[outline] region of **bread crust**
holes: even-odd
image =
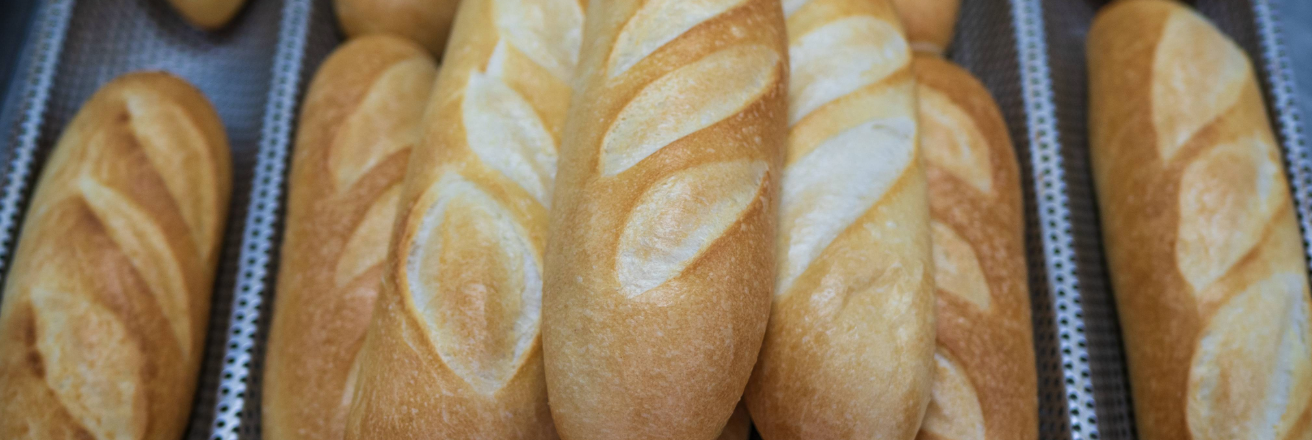
[[[917,81],[922,146],[925,151],[935,260],[937,341],[936,372],[926,419],[917,438],[921,440],[1003,439],[1030,440],[1038,438],[1038,393],[1024,244],[1024,217],[1019,167],[1004,119],[988,90],[966,70],[937,56],[917,55],[913,63]]]
[[[352,38],[372,34],[393,34],[409,39],[421,45],[434,55],[440,57],[444,52],[460,0],[334,0],[334,9],[340,26],[347,36]]]
[[[558,145],[570,93],[569,78],[576,63],[584,12],[577,0],[465,0],[460,7],[451,44],[462,49],[447,54],[429,102],[421,143],[413,152],[406,176],[377,306],[359,362],[359,381],[348,417],[347,439],[405,438],[556,439],[548,408],[540,341],[542,260]]]
[[[786,130],[788,61],[784,19],[778,0],[641,0],[591,1],[572,106],[566,126],[551,219],[544,290],[543,337],[551,411],[562,439],[714,439],[731,416],[755,361],[767,320],[775,270],[773,246],[777,216],[776,198]]]
[[[207,329],[212,285],[226,217],[231,181],[228,143],[217,113],[199,90],[182,80],[163,72],[125,74],[105,85],[87,101],[65,129],[46,164],[26,216],[0,310],[0,438],[107,438],[144,439],[181,437],[189,415]]]
[[[1312,434],[1312,330],[1308,317],[1309,303],[1306,265],[1282,163],[1251,65],[1242,50],[1198,14],[1178,3],[1148,0],[1113,4],[1099,13],[1088,36],[1091,154],[1107,258],[1124,338],[1139,437],[1147,440],[1246,438],[1305,439]]]
[[[789,99],[791,127],[783,176],[774,302],[766,337],[745,398],[757,429],[768,439],[865,438],[913,439],[928,404],[934,352],[934,296],[926,183],[917,134],[914,79],[910,67],[911,55],[892,5],[882,0],[812,0],[785,3],[792,69]]]
[[[914,51],[942,55],[953,39],[956,24],[960,7],[960,0],[890,0],[897,11],[911,47]]]
[[[199,28],[212,31],[220,29],[234,18],[247,0],[168,0],[173,7],[186,21]]]
[[[438,69],[424,48],[396,36],[375,35],[352,40],[330,55],[312,80],[301,111],[290,176],[286,226],[264,376],[261,433],[267,440],[344,438],[354,364],[363,341],[381,283],[383,265],[411,148],[419,141],[421,119]]]

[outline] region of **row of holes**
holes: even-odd
[[[1046,233],[1043,237],[1051,289],[1057,317],[1057,330],[1067,393],[1065,397],[1070,417],[1070,439],[1088,438],[1095,440],[1099,438],[1078,280],[1074,271],[1075,266],[1069,209],[1060,154],[1060,145],[1056,138],[1055,115],[1050,74],[1047,63],[1041,6],[1037,0],[1015,0],[1019,52],[1022,58],[1022,76],[1026,91],[1027,115],[1030,119],[1031,145],[1038,145],[1035,153],[1034,179],[1042,195],[1039,199],[1040,216]]]
[[[214,440],[237,440],[246,404],[245,400],[250,371],[252,351],[267,280],[271,248],[290,141],[291,126],[298,93],[311,7],[311,0],[287,0],[279,34],[279,47],[275,55],[274,78],[265,117],[253,191],[252,206],[247,222],[238,281],[237,307],[234,312],[220,388],[219,403],[211,435]]]

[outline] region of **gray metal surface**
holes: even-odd
[[[27,47],[18,97],[6,104],[0,142],[3,147],[4,181],[0,201],[0,264],[7,263],[36,175],[62,130],[88,97],[105,83],[122,74],[142,70],[161,70],[173,73],[196,85],[214,104],[224,124],[232,148],[233,194],[218,276],[216,280],[204,359],[187,438],[207,438],[212,423],[219,375],[238,264],[237,259],[256,155],[265,100],[269,90],[281,0],[251,0],[229,26],[216,32],[204,32],[187,26],[163,0],[44,0]]]
[[[235,305],[231,313],[216,412],[209,437],[216,440],[257,439],[261,437],[261,379],[263,370],[264,350],[268,335],[278,261],[277,252],[281,237],[285,181],[301,96],[310,78],[321,62],[339,42],[329,0],[287,0],[283,6],[281,28],[277,41],[272,83],[266,107],[254,182],[246,220],[246,232],[241,242]]]
[[[1116,310],[1106,270],[1088,159],[1087,114],[1087,79],[1084,44],[1088,29],[1097,9],[1107,2],[1098,0],[1049,0],[1044,2],[1043,23],[1049,31],[1047,41],[1056,110],[1057,149],[1061,158],[1069,213],[1069,234],[1074,246],[1075,280],[1070,280],[1074,289],[1066,295],[1083,308],[1085,353],[1089,377],[1088,385],[1075,390],[1068,397],[1084,402],[1087,396],[1093,402],[1084,404],[1079,418],[1073,412],[1070,420],[1085,425],[1071,431],[1085,433],[1071,438],[1135,439],[1133,414]],[[1283,49],[1279,27],[1269,0],[1195,0],[1192,4],[1242,47],[1253,61],[1285,159],[1295,204],[1306,246],[1312,220],[1312,169],[1296,103],[1291,70]]]

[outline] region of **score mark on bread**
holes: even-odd
[[[433,75],[431,61],[416,57],[396,63],[380,75],[371,85],[356,109],[348,116],[333,139],[328,159],[329,166],[333,173],[338,191],[344,191],[365,174],[396,152],[417,144],[419,140],[419,131],[406,128],[419,126],[426,101],[413,99],[395,99],[396,96],[425,96],[430,89]]]
[[[742,45],[721,50],[680,68],[648,84],[618,114],[602,141],[601,162],[604,177],[614,176],[630,168],[671,143],[735,115],[764,95],[777,81],[779,55],[769,47],[758,45]]]
[[[514,373],[537,335],[542,287],[541,268],[531,244],[511,213],[497,200],[478,186],[454,172],[447,172],[422,197],[420,206],[428,205],[418,231],[410,245],[404,274],[416,308],[424,318],[439,354],[453,372],[482,394],[489,395],[501,389]]]
[[[960,364],[940,346],[935,354],[935,379],[932,383],[931,390],[932,397],[921,429],[939,438],[951,440],[985,440],[985,428],[983,414],[976,390]]]
[[[935,274],[935,283],[938,289],[948,292],[975,305],[981,311],[988,312],[991,306],[990,289],[977,256],[970,243],[961,237],[949,226],[938,221],[931,221],[931,225]]]
[[[767,165],[760,161],[741,160],[706,164],[684,169],[654,184],[642,195],[626,221],[617,249],[616,270],[621,293],[629,298],[635,298],[659,286],[679,274],[700,254],[733,226],[753,202],[761,196]]]
[[[576,0],[496,0],[494,4],[497,27],[502,37],[526,56],[547,70],[558,79],[568,82],[577,63],[582,36],[583,12]]]
[[[1275,439],[1279,432],[1289,433],[1295,419],[1306,411],[1312,389],[1312,364],[1300,360],[1312,357],[1312,341],[1307,340],[1309,316],[1308,303],[1304,300],[1303,273],[1286,272],[1275,274],[1264,280],[1254,283],[1221,306],[1200,337],[1190,368],[1187,404],[1189,428],[1197,440],[1250,439]]]
[[[891,24],[866,15],[861,15],[833,21],[800,37],[790,48],[792,72],[789,94],[789,124],[793,125],[812,112],[828,103],[848,95],[868,85],[873,84],[905,67],[910,61],[909,49],[899,30]]]
[[[663,46],[699,24],[717,16],[743,3],[747,0],[649,0],[631,17],[616,39],[611,51],[607,69],[610,78],[618,77]]]
[[[143,371],[142,353],[119,317],[95,300],[80,297],[76,292],[84,289],[62,289],[57,286],[33,286],[30,297],[37,330],[36,348],[42,359],[46,383],[67,412],[85,429],[97,439],[139,439],[145,434],[145,394],[138,387]],[[38,278],[44,283],[61,283],[69,275],[52,272]]]
[[[831,137],[785,169],[781,200],[781,221],[778,240],[780,269],[778,286],[774,295],[783,296],[792,284],[833,241],[876,203],[909,168],[914,154],[916,130],[914,119],[903,117],[874,119]]]
[[[1168,161],[1200,130],[1231,109],[1238,101],[1249,73],[1247,59],[1241,51],[1196,14],[1181,11],[1173,14],[1166,23],[1155,53],[1151,86],[1152,106],[1152,122],[1157,134],[1157,149],[1164,161]]]
[[[1204,291],[1254,248],[1267,232],[1267,224],[1286,200],[1281,185],[1278,165],[1270,156],[1276,148],[1257,133],[1214,146],[1192,161],[1185,169],[1181,178],[1179,194],[1179,219],[1177,227],[1176,260],[1182,275],[1191,285],[1196,295]]]
[[[549,204],[557,155],[555,141],[531,105],[520,94],[493,75],[471,72],[461,106],[468,147],[478,156],[482,163],[492,168],[516,183],[546,208]]]
[[[187,164],[208,162],[205,135],[180,105],[146,94],[130,91],[123,94],[124,104],[130,117],[130,128],[151,166],[158,170],[170,170],[187,169]],[[213,245],[212,241],[221,220],[212,214],[218,195],[210,189],[216,186],[214,171],[207,167],[197,167],[189,172],[164,172],[158,173],[188,227],[197,249],[208,249]]]
[[[926,161],[944,169],[985,195],[993,195],[993,171],[985,136],[976,124],[975,120],[940,90],[922,84],[917,86],[917,96],[919,104],[922,128],[922,141]]]

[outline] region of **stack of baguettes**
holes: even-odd
[[[1252,67],[1243,51],[1206,20],[1184,5],[1158,0],[1116,2],[1099,13],[1088,35],[1091,155],[1108,262],[1125,342],[1138,434],[1143,439],[1252,439],[1303,440],[1312,438],[1312,325],[1309,321],[1309,290],[1299,231],[1277,147]]]
[[[161,73],[132,73],[113,80],[91,97],[64,130],[37,183],[6,284],[0,314],[0,439],[180,439],[187,421],[203,352],[210,305],[210,294],[219,253],[231,184],[229,148],[220,119],[202,93],[183,80]]]
[[[749,421],[738,397],[751,378],[745,399],[766,438],[1033,438],[1036,427],[1033,356],[1029,341],[1017,166],[1000,115],[979,82],[942,60],[914,60],[893,6],[883,0],[666,0],[593,2],[587,11],[577,0],[464,0],[402,189],[377,309],[358,359],[353,349],[374,260],[346,259],[346,232],[365,229],[364,207],[388,205],[386,195],[334,203],[331,177],[300,170],[323,161],[330,168],[336,148],[369,148],[382,137],[331,135],[364,98],[314,82],[302,121],[267,392],[303,395],[282,401],[269,394],[265,432],[322,432],[295,423],[337,424],[347,401],[345,436],[353,438],[745,438]],[[950,38],[956,3],[922,9],[914,23],[934,35],[913,40],[916,47],[944,47]],[[347,306],[339,283],[360,279],[361,299]],[[939,279],[940,342],[936,353],[933,281]],[[361,152],[341,164],[362,175],[371,163]],[[319,78],[354,70],[347,61],[329,61]],[[916,75],[926,102],[917,122]],[[301,364],[320,369],[293,384]],[[318,304],[307,292],[331,296]],[[311,204],[332,212],[309,214]]]

